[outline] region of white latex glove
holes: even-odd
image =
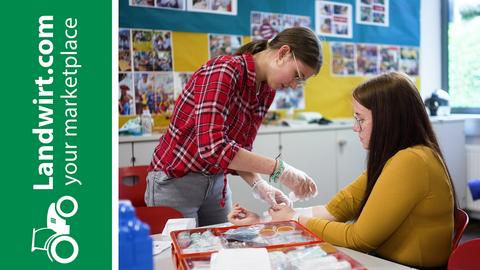
[[[292,203],[288,198],[283,192],[267,183],[264,179],[260,179],[255,182],[252,188],[254,197],[261,200],[265,201],[268,205],[274,209],[278,207],[278,204],[283,203],[291,207]]]
[[[293,191],[294,197],[299,198],[297,199],[303,200],[311,198],[317,196],[317,188],[315,182],[304,172],[295,168],[284,162],[284,169],[282,173],[279,178],[279,181],[288,188]]]

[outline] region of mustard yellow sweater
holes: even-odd
[[[336,194],[327,205],[327,210],[339,221],[331,221],[313,218],[307,222],[307,227],[326,241],[336,245],[366,252],[374,251],[383,258],[407,265],[425,267],[432,267],[446,264],[451,250],[452,235],[454,226],[453,213],[454,205],[453,192],[442,164],[430,148],[423,146],[416,146],[399,151],[385,165],[359,218],[354,223],[344,223],[353,219],[359,208],[366,186],[366,173],[364,173],[348,186]]]

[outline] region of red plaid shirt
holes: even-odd
[[[232,56],[223,56],[212,59],[195,72],[176,101],[170,124],[166,133],[160,138],[159,143],[154,152],[151,164],[151,169],[164,171],[167,175],[174,177],[180,177],[190,172],[199,172],[207,174],[217,174],[223,172],[228,172],[228,166],[240,147],[250,151],[259,127],[275,96],[275,91],[264,82],[257,93],[255,78],[255,66],[253,56],[249,54]]]

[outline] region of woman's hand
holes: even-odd
[[[242,207],[237,203],[233,206],[233,210],[229,213],[227,217],[229,221],[230,222],[235,225],[249,225],[261,222],[259,215],[246,209]]]
[[[278,221],[291,220],[295,215],[295,210],[289,206],[288,206],[284,204],[280,204],[276,209],[271,208],[270,210],[269,208],[269,214],[271,215],[272,219],[272,221]]]
[[[294,192],[296,198],[301,199],[301,200],[311,198],[317,196],[317,187],[315,183],[312,178],[311,178],[304,172],[295,168],[284,162],[284,169],[279,177],[279,181],[284,185]]]
[[[277,208],[278,204],[284,203],[282,204],[292,205],[291,201],[288,198],[283,192],[269,184],[263,179],[257,179],[252,188],[253,190],[253,194],[255,198],[260,199],[266,202],[270,207]]]

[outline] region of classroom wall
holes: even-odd
[[[353,40],[321,37],[324,57],[324,64],[319,74],[308,81],[305,87],[305,109],[296,111],[314,111],[322,113],[326,118],[340,118],[351,117],[352,113],[351,104],[351,92],[356,85],[369,78],[361,76],[332,76],[331,67],[331,52],[330,45],[332,41],[413,46],[420,46],[420,67],[421,81],[419,76],[415,77],[417,86],[422,93],[440,86],[440,1],[423,0],[407,2],[396,0],[390,0],[390,6],[391,23],[395,28],[383,28],[375,29],[362,25],[355,26]],[[185,27],[185,32],[172,30],[172,36],[174,61],[173,72],[193,72],[208,59],[208,33],[203,29],[196,29],[197,24],[190,24]],[[136,29],[172,29],[176,27],[172,20],[168,20],[158,15],[173,16],[180,14],[156,10],[133,8],[128,6],[128,0],[121,0],[120,5],[120,28]],[[284,1],[285,4],[271,1],[272,12],[296,13],[302,15],[313,15],[313,11],[309,10],[308,14],[304,14],[298,3],[294,1]],[[251,38],[245,34],[244,23],[236,27],[228,29],[234,34],[242,34],[244,44]],[[222,31],[223,24],[210,22],[213,33]],[[160,123],[164,124],[168,123],[162,115],[156,115],[156,124]],[[133,116],[121,116],[119,120],[120,126]],[[208,14],[203,14],[206,23],[216,17]],[[336,0],[339,2],[354,3],[354,0]],[[185,17],[197,15],[184,12]],[[265,2],[250,5],[263,6]],[[191,54],[191,48],[195,48],[195,55]],[[288,7],[296,12],[284,10]],[[240,14],[249,14],[240,10]],[[402,10],[401,16],[397,13]],[[312,25],[314,29],[314,18]]]
[[[421,0],[420,19],[420,73],[422,77],[420,85],[420,91],[423,97],[428,96],[434,89],[441,88],[441,1]]]

